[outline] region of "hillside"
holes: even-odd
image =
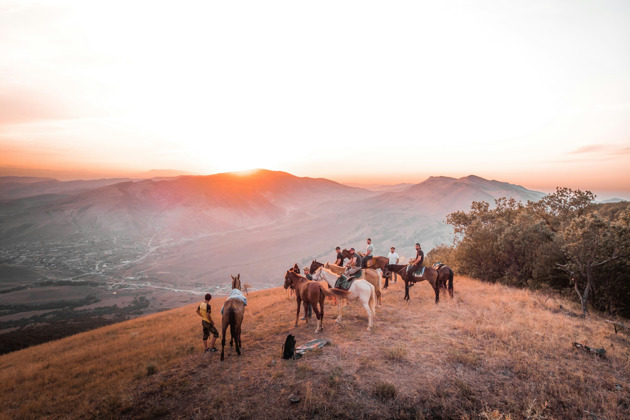
[[[578,309],[566,301],[456,276],[454,300],[444,296],[439,305],[434,304],[429,284],[421,282],[411,289],[411,302],[402,302],[403,291],[400,282],[384,292],[384,307],[378,308],[373,331],[367,333],[365,313],[355,301],[346,308],[343,324],[334,323],[335,308],[327,304],[323,333],[319,337],[331,340],[332,344],[294,361],[281,360],[281,347],[287,334],[294,334],[299,345],[313,338],[314,325],[293,327],[295,302],[290,302],[281,287],[250,294],[243,327],[243,356],[228,349],[225,362],[220,362],[217,354],[201,354],[200,324],[192,305],[120,323],[13,353],[0,356],[0,418],[144,418],[165,416],[172,418],[494,418],[628,418],[630,414],[630,339],[596,316],[586,319],[571,316]],[[578,342],[594,347],[606,347],[605,359],[577,351],[571,343]],[[222,299],[212,300],[216,320]],[[301,398],[297,404],[289,402],[290,393]]]

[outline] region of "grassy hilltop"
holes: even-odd
[[[411,303],[402,302],[403,289],[399,281],[383,294],[384,307],[378,308],[373,331],[367,333],[365,310],[355,302],[346,307],[343,323],[335,324],[336,307],[327,304],[322,338],[330,339],[333,344],[306,354],[301,360],[281,360],[281,347],[287,334],[295,334],[298,345],[314,338],[314,323],[293,328],[295,302],[289,302],[283,289],[271,289],[250,294],[243,327],[243,355],[238,357],[231,348],[221,364],[218,353],[202,355],[200,322],[192,305],[97,329],[56,341],[0,356],[0,418],[150,418],[162,416],[170,418],[420,418],[630,418],[630,336],[615,331],[597,315],[587,319],[571,316],[580,309],[569,302],[456,276],[454,300],[444,296],[438,305],[433,304],[433,293],[426,281],[411,288]],[[607,349],[606,359],[577,351],[572,345],[574,341]],[[222,299],[213,300],[216,321]],[[301,402],[290,403],[289,394],[299,395]]]

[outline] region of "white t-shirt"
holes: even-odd
[[[370,245],[367,245],[366,252],[366,256],[368,253],[368,251],[371,251],[369,255],[373,257],[374,253],[374,248],[372,244],[368,244]]]
[[[391,252],[388,254],[389,264],[397,264],[397,260],[399,259],[399,255],[395,252]]]

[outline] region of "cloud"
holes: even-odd
[[[577,149],[570,152],[568,153],[571,154],[581,154],[588,153],[601,152],[605,151],[608,147],[607,145],[595,144],[591,144],[593,145],[589,145],[583,146]]]

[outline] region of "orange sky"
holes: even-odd
[[[170,169],[188,173],[205,174],[259,167],[353,183],[415,183],[434,175],[459,177],[474,174],[548,192],[559,186],[594,190],[601,199],[617,194],[630,199],[630,45],[630,2],[569,2],[556,0],[523,2],[481,1],[468,4],[457,1],[429,2],[403,1],[392,4],[364,1],[324,1],[313,4],[279,1],[221,4],[196,1],[164,2],[112,2],[5,0],[0,7],[0,145],[0,175],[16,174],[57,177],[61,179],[140,176],[153,169]]]

